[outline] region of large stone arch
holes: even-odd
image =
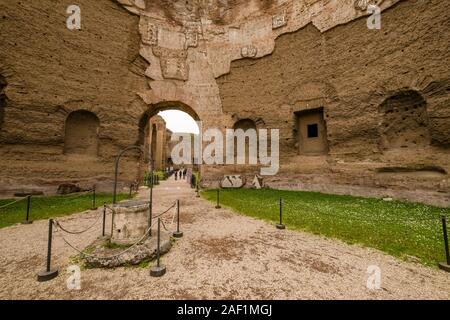
[[[198,114],[194,109],[194,108],[187,104],[183,102],[179,101],[164,101],[159,103],[151,104],[149,107],[146,113],[148,116],[152,117],[162,111],[169,110],[177,110],[182,111],[190,115],[194,120],[199,121],[200,119],[199,115]]]
[[[163,133],[160,128],[162,119],[154,121],[152,121],[160,117],[157,116],[159,112],[169,110],[178,110],[186,113],[196,121],[200,121],[201,120],[197,112],[189,105],[180,101],[164,101],[152,104],[149,104],[148,107],[141,116],[138,124],[139,136],[138,145],[143,145],[147,146],[147,152],[152,150],[152,158],[154,155],[154,160],[156,165],[156,169],[161,170],[165,168],[163,167],[171,161],[161,161],[162,158],[166,156],[166,148],[160,146],[170,139],[170,136]],[[155,141],[158,141],[158,147],[156,146]],[[157,125],[154,129],[153,125]],[[157,148],[158,152],[154,149]],[[146,162],[148,162],[146,157]]]
[[[86,110],[78,110],[70,113],[66,119],[65,125],[64,146],[64,154],[69,155],[80,155],[96,157],[98,156],[99,146],[99,135],[100,119],[93,113]]]
[[[148,105],[147,110],[141,115],[138,126],[139,132],[139,139],[138,144],[144,144],[145,138],[144,140],[145,134],[145,129],[150,119],[162,111],[169,110],[177,110],[182,111],[190,115],[193,119],[197,121],[201,121],[201,120],[198,114],[192,107],[187,104],[183,102],[177,101],[165,101],[157,103]]]

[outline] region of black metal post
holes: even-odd
[[[200,197],[199,190],[199,184],[196,178],[196,197],[199,198]]]
[[[133,188],[133,184],[132,183],[130,185],[129,196],[131,199]]]
[[[24,221],[22,221],[22,224],[31,224],[32,222],[32,220],[31,222],[29,218],[31,207],[31,199],[32,195],[28,195],[27,198],[27,204],[26,213],[26,217]]]
[[[443,232],[444,244],[446,256],[446,262],[439,263],[439,265],[440,269],[450,272],[450,255],[448,239],[447,226],[446,220],[446,216],[442,216],[442,222]]]
[[[106,212],[107,208],[106,203],[104,203],[103,210],[103,217],[102,232],[102,237],[105,237],[105,233],[106,217]]]
[[[173,233],[173,237],[178,238],[184,237],[183,236],[183,232],[180,231],[180,202],[181,201],[177,200],[177,231]]]
[[[222,208],[221,207],[220,204],[220,191],[218,188],[217,193],[217,203],[215,208],[218,209]]]
[[[281,230],[285,229],[285,225],[283,224],[282,217],[283,211],[282,213],[283,209],[282,204],[282,200],[280,197],[279,204],[280,221],[280,223],[276,225],[276,228]]]
[[[166,268],[165,266],[160,264],[160,254],[161,256],[160,249],[160,234],[161,228],[160,223],[161,225],[161,220],[162,219],[158,218],[158,223],[157,246],[157,265],[152,267],[150,271],[150,275],[153,277],[159,277],[163,276],[166,272]]]
[[[443,229],[445,245],[446,257],[447,264],[450,265],[450,255],[449,246],[447,230],[446,218],[444,215],[442,218]]]
[[[96,187],[94,184],[93,188],[93,192],[92,205],[92,210],[97,210],[96,203]]]
[[[53,225],[53,221],[51,218],[49,221],[49,228],[48,232],[49,232],[48,237],[48,241],[47,260],[47,266],[46,271],[49,272],[51,268],[51,260],[52,242],[52,237]]]
[[[113,206],[111,214],[111,230],[110,235],[111,239],[113,237],[114,229],[114,221],[115,211]]]
[[[148,222],[149,234],[150,238],[152,235],[152,231],[151,229],[153,217],[152,218],[153,202],[153,178],[152,178],[150,182],[150,191],[149,198],[150,196],[149,203],[149,218]],[[151,173],[151,177],[153,177],[153,171]]]
[[[48,238],[47,257],[46,266],[46,270],[42,272],[37,275],[37,278],[39,282],[43,282],[48,281],[53,279],[57,276],[59,272],[58,269],[51,270],[51,265],[52,242],[53,226],[54,222],[53,219],[49,219]]]
[[[157,241],[157,266],[160,267],[160,218],[158,218]]]

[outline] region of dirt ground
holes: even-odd
[[[54,280],[44,283],[36,282],[36,274],[44,268],[48,221],[37,221],[30,225],[18,225],[0,230],[0,299],[7,299],[450,299],[450,274],[416,264],[402,261],[375,250],[352,245],[301,232],[287,230],[281,231],[268,223],[236,214],[227,209],[215,209],[213,204],[195,197],[195,192],[183,181],[170,180],[155,188],[155,213],[159,212],[168,207],[178,198],[181,202],[181,221],[184,237],[177,241],[171,251],[163,257],[163,262],[167,267],[167,274],[161,278],[149,277],[149,268],[129,267],[114,269],[90,269],[81,271],[81,290],[68,290],[66,283],[69,276],[66,270],[73,263],[76,252],[63,242],[61,230],[55,233],[53,257],[53,265],[60,269],[60,275]],[[96,221],[101,213],[100,211],[80,213],[58,220],[71,230],[81,230]],[[80,248],[85,247],[100,234],[101,222],[96,227],[81,236],[65,236],[68,241]],[[381,268],[381,289],[369,290],[366,285],[368,277],[367,267],[374,264]],[[167,227],[174,229],[173,210],[166,215]],[[138,197],[147,198],[148,191],[142,189]]]

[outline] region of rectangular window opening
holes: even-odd
[[[320,135],[319,134],[318,124],[311,124],[307,125],[307,137],[310,138],[316,138]]]

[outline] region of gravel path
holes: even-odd
[[[198,198],[185,182],[170,180],[155,189],[155,212],[159,212],[173,203],[177,198],[181,200],[181,220],[184,237],[176,242],[171,251],[162,259],[167,268],[167,274],[161,278],[150,278],[148,268],[130,267],[112,270],[100,269],[81,270],[81,290],[68,290],[66,284],[67,275],[66,268],[72,263],[75,252],[63,242],[61,232],[55,232],[53,264],[60,268],[60,277],[46,283],[37,283],[35,274],[44,268],[46,247],[47,221],[38,221],[30,225],[18,225],[0,230],[0,299],[264,299],[450,299],[450,274],[416,264],[404,262],[375,250],[349,245],[310,234],[286,230],[281,232],[265,222],[236,214],[227,209],[215,209],[213,204]],[[58,220],[71,230],[80,230],[92,224],[101,213],[100,209],[96,212],[85,212]],[[382,271],[381,290],[369,290],[366,286],[368,265],[378,265]],[[100,224],[82,236],[66,236],[68,240],[81,249],[94,240],[100,233]],[[138,197],[146,198],[148,191],[142,190]]]

